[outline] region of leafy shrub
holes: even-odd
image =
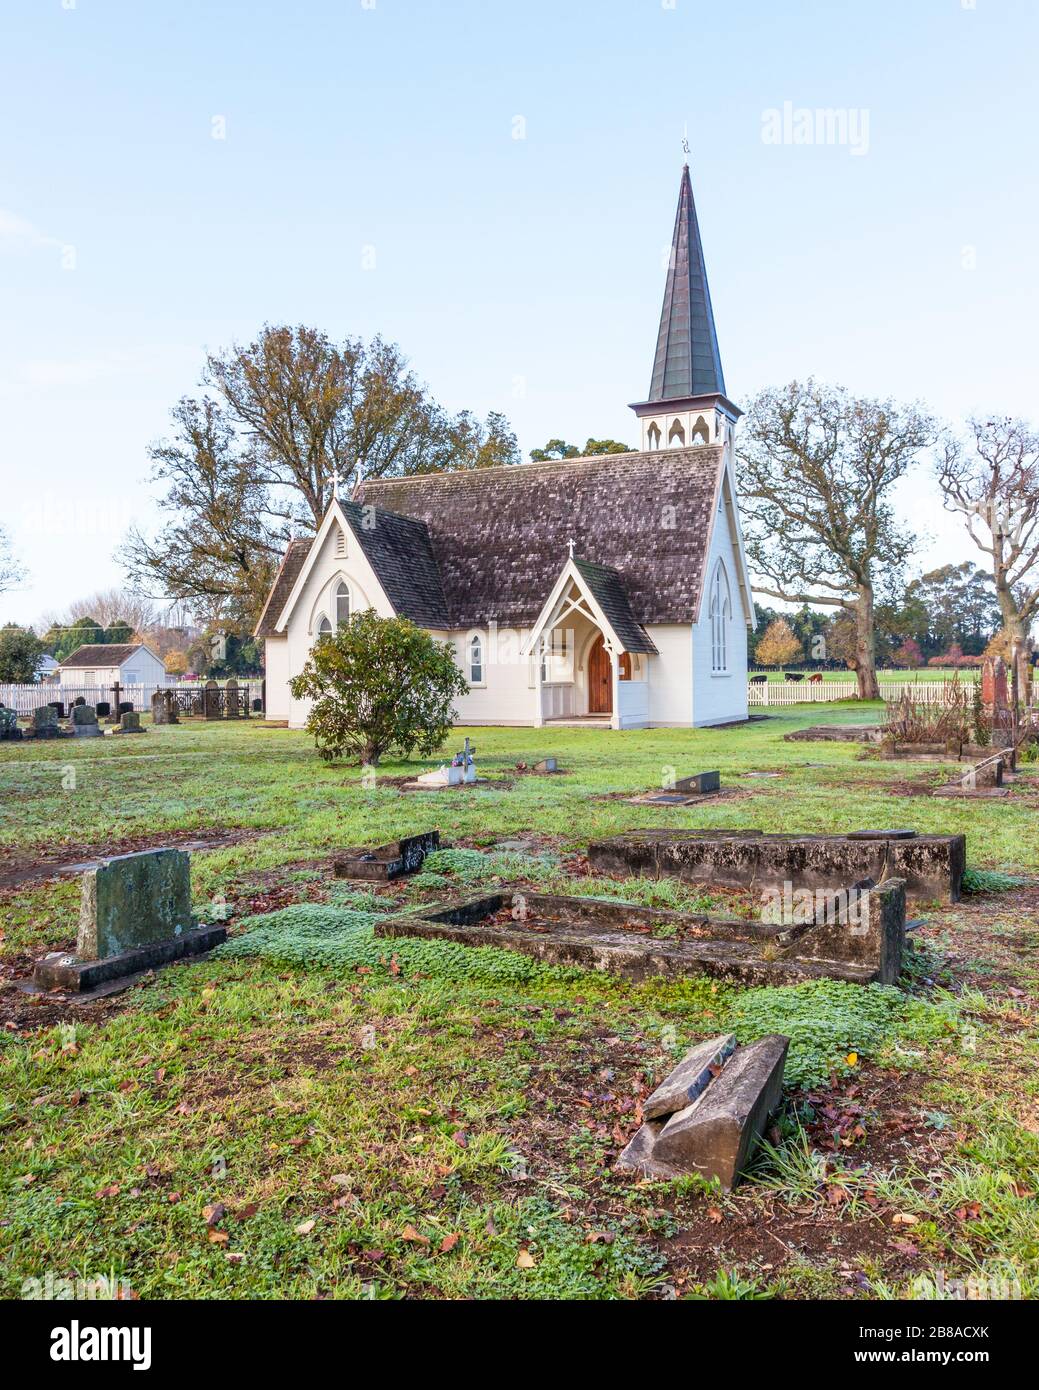
[[[831,1074],[845,1074],[852,1069],[847,1060],[850,1053],[873,1057],[899,1040],[920,1045],[948,1035],[957,1029],[956,1014],[951,1004],[938,1005],[906,995],[896,987],[873,984],[865,987],[841,981],[819,980],[792,987],[768,987],[751,990],[734,998],[726,1022],[742,1044],[772,1033],[789,1035],[790,1043],[785,1075],[787,1085],[804,1088],[824,1083]]]
[[[350,756],[372,766],[391,750],[407,758],[415,749],[425,758],[439,749],[455,720],[452,697],[466,693],[469,687],[455,662],[451,644],[439,642],[407,619],[385,619],[369,609],[351,616],[335,633],[319,637],[301,673],[288,682],[294,698],[314,700],[306,727],[314,736],[320,754],[327,762]]]

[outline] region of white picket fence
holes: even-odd
[[[836,680],[828,679],[812,684],[806,679],[801,682],[748,682],[748,704],[752,706],[781,706],[805,703],[819,703],[856,698],[859,691],[855,680]],[[881,698],[891,700],[907,691],[916,702],[923,704],[941,704],[947,701],[947,690],[956,686],[956,682],[943,680],[926,682],[898,681],[880,681]],[[1031,702],[1034,706],[1039,699],[1039,680],[1032,685]],[[965,680],[959,683],[960,689],[973,682]]]
[[[61,700],[66,707],[82,696],[86,703],[94,705],[102,701],[112,702],[114,698],[113,686],[109,685],[76,686],[67,684],[41,682],[34,684],[0,684],[0,704],[22,716],[32,715],[36,708]],[[167,690],[201,692],[206,682],[194,682],[155,684],[120,685],[120,702],[131,702],[135,709],[142,712],[149,712],[152,697],[157,690]],[[249,702],[262,696],[262,680],[243,680],[238,681],[239,691],[248,689]],[[226,681],[219,681],[220,686],[226,685]]]

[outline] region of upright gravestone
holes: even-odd
[[[106,981],[146,970],[166,962],[210,949],[226,938],[225,926],[199,926],[191,911],[190,858],[184,850],[166,849],[122,855],[108,860],[83,875],[79,925],[75,954],[53,952],[36,964],[35,982],[45,989],[89,990]]]
[[[103,732],[99,726],[95,709],[91,706],[84,704],[73,706],[70,717],[71,731],[76,737],[94,737],[103,736]]]
[[[217,682],[212,679],[206,682],[203,693],[203,707],[204,717],[208,720],[219,719],[221,715],[220,710],[220,690]]]
[[[120,716],[120,725],[114,732],[120,734],[140,734],[146,731],[141,725],[139,712],[127,711]]]
[[[169,706],[164,691],[156,691],[151,698],[151,713],[153,726],[165,725],[169,723]]]
[[[0,705],[0,739],[14,741],[21,740],[22,734],[17,722],[17,711]]]
[[[239,688],[236,680],[232,678],[227,681],[225,689],[226,703],[226,711],[227,717],[237,718],[239,714],[238,701]]]
[[[56,738],[60,735],[57,712],[51,705],[39,707],[34,711],[33,720],[35,738]]]

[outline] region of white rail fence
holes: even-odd
[[[780,706],[804,703],[821,703],[856,698],[858,692],[855,680],[843,681],[828,679],[811,684],[807,679],[802,682],[748,682],[748,704],[752,706]],[[880,681],[881,698],[894,699],[907,691],[916,702],[923,704],[941,704],[947,702],[949,689],[957,686],[962,689],[971,685],[972,681],[953,682],[944,680],[925,682],[897,681]],[[1030,700],[1033,705],[1039,702],[1039,681],[1032,683]]]
[[[54,683],[32,684],[0,684],[0,705],[14,710],[21,716],[31,715],[39,707],[60,701],[66,708],[80,698],[92,706],[106,700],[110,705],[114,700],[113,685],[78,686]],[[182,695],[190,693],[200,698],[205,687],[205,681],[180,684],[145,684],[119,685],[119,701],[132,703],[135,710],[148,713],[152,697],[156,691],[170,690]],[[247,690],[249,702],[262,697],[262,680],[242,680],[237,683],[240,692]],[[228,682],[221,681],[217,683],[222,689]]]

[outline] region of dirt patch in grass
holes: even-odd
[[[4,865],[0,872],[0,889],[13,888],[59,876],[75,875],[95,867],[103,859],[123,854],[161,848],[180,848],[188,850],[213,850],[247,842],[273,832],[254,829],[229,830],[223,828],[210,830],[171,830],[158,835],[128,836],[108,841],[103,846],[93,842],[65,842],[32,852],[6,852]]]

